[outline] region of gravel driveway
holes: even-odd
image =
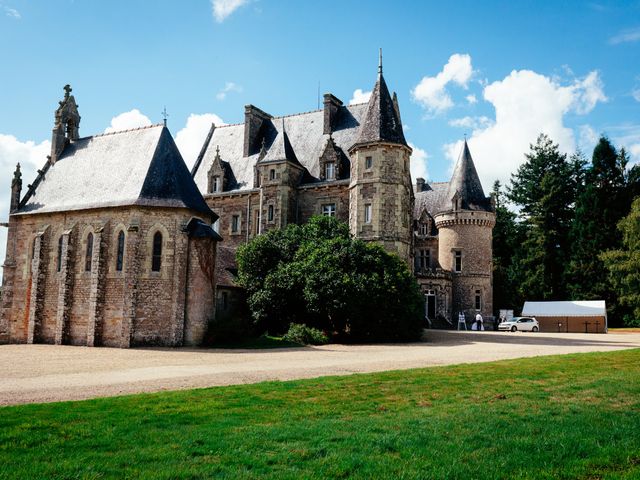
[[[409,344],[359,345],[332,345],[313,347],[261,350],[195,349],[176,349],[160,348],[122,349],[43,345],[0,345],[0,405],[85,399],[96,397],[235,384],[253,383],[268,380],[283,380],[443,365],[482,362],[504,359],[579,352],[606,351],[640,347],[640,333],[599,335],[585,334],[515,333],[427,331],[424,342]]]

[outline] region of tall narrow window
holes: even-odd
[[[325,179],[328,180],[335,180],[335,163],[333,162],[329,162],[325,164]]]
[[[366,224],[370,224],[372,220],[372,205],[370,204],[365,204],[364,217],[364,223]]]
[[[231,232],[234,233],[238,233],[240,228],[239,223],[240,225],[240,219],[239,215],[234,215],[232,216],[231,227]]]
[[[269,174],[269,180],[275,180],[276,176],[276,172],[275,169],[270,169]]]
[[[274,219],[274,207],[273,205],[269,205],[268,208],[268,215],[267,217],[269,222],[272,222]]]
[[[477,310],[481,310],[481,292],[480,290],[476,290],[475,293],[475,309]]]
[[[365,169],[369,170],[370,169],[372,168],[373,160],[371,156],[367,156],[365,159]]]
[[[117,238],[116,262],[116,271],[123,271],[123,265],[125,245],[125,236],[124,231],[120,231]]]
[[[58,243],[57,260],[57,272],[61,272],[62,262],[63,241],[63,236],[60,236]]]
[[[220,177],[218,176],[214,176],[212,179],[212,185],[211,192],[214,193],[221,191],[220,186]]]
[[[161,232],[156,232],[153,237],[152,258],[152,272],[159,272],[161,268],[162,256],[162,242],[163,240]]]
[[[454,271],[457,272],[461,272],[462,270],[461,266],[462,264],[462,251],[460,250],[455,250],[454,253],[454,262],[455,260],[454,267]]]
[[[94,238],[92,233],[89,233],[87,237],[87,242],[85,256],[85,272],[91,272],[92,268],[93,245]]]
[[[333,204],[326,204],[322,205],[322,215],[327,216],[334,217],[336,213],[336,207],[335,203],[331,203]]]

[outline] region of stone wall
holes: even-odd
[[[12,228],[9,243],[15,242],[15,247],[8,250],[7,261],[15,265],[6,277],[5,287],[9,294],[4,298],[0,318],[8,333],[8,341],[18,343],[50,343],[84,345],[101,345],[127,347],[131,345],[178,345],[183,343],[185,324],[185,304],[190,240],[183,228],[195,213],[182,209],[121,207],[73,212],[11,216]],[[188,343],[198,344],[204,335],[204,326],[213,313],[203,307],[191,314]],[[162,233],[162,253],[160,272],[152,271],[152,241],[156,232]],[[124,232],[125,242],[122,270],[117,270],[119,232]],[[191,273],[197,277],[198,263],[192,261]],[[89,235],[93,237],[91,251],[87,250]],[[209,291],[210,306],[213,300],[213,292]],[[92,255],[87,263],[87,252]],[[207,295],[203,288],[198,292]]]
[[[412,253],[413,249],[412,242],[413,232],[412,219],[414,198],[409,169],[410,150],[406,147],[395,145],[376,145],[368,147],[360,147],[352,153],[349,226],[352,234],[364,240],[380,242],[388,251],[396,253],[412,268],[413,262]],[[368,223],[365,218],[366,205],[371,205],[372,220]],[[371,168],[367,168],[367,157],[371,157]]]
[[[492,229],[495,223],[495,214],[491,212],[462,210],[449,212],[437,215],[435,219],[439,234],[438,258],[441,268],[452,271],[452,287],[453,291],[452,306],[452,315],[456,315],[461,311],[466,314],[467,318],[474,317],[478,311],[484,316],[493,316],[492,291]],[[455,251],[461,251],[461,272],[455,272]],[[480,311],[476,309],[475,299],[477,290],[481,297]]]

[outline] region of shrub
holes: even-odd
[[[283,337],[285,341],[297,343],[305,345],[320,345],[327,344],[329,340],[328,336],[320,330],[303,324],[291,323],[287,332]]]

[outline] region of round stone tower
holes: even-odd
[[[446,197],[451,202],[448,208],[434,216],[434,220],[439,233],[439,244],[438,257],[441,268],[452,271],[452,315],[455,320],[460,312],[464,312],[468,320],[475,317],[478,312],[484,317],[493,315],[492,293],[492,230],[495,224],[495,209],[490,199],[485,196],[466,141],[454,171]]]

